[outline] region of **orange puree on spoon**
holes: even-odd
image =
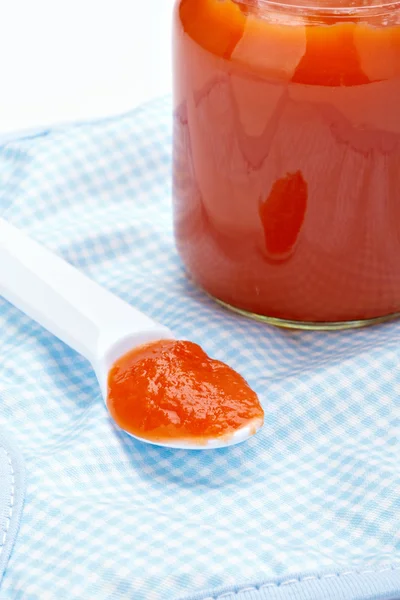
[[[155,442],[169,441],[173,438],[206,443],[208,439],[229,436],[247,425],[257,430],[263,423],[264,413],[256,394],[239,374],[222,362],[212,359],[196,344],[186,341],[162,340],[147,344],[128,353],[118,360],[110,371],[108,383],[108,408],[115,422],[127,432],[144,439]]]

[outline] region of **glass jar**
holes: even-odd
[[[197,284],[218,301],[235,310],[279,325],[312,328],[333,328],[364,325],[400,314],[400,1],[386,4],[360,0],[317,0],[311,5],[299,0],[179,0],[175,9],[174,52],[174,224],[177,247],[189,274]]]

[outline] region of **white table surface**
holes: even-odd
[[[62,123],[84,120],[123,113],[142,103],[171,91],[171,19],[174,0],[13,0],[0,3],[0,140],[19,133]]]

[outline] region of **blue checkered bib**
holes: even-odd
[[[86,361],[0,298],[0,428],[11,434],[24,457],[26,476],[25,502],[18,534],[0,586],[0,600],[189,600],[375,600],[400,598],[400,321],[363,330],[333,333],[284,331],[251,321],[221,309],[186,279],[174,247],[171,212],[171,108],[169,99],[163,99],[121,118],[55,129],[32,137],[9,142],[0,147],[0,214],[127,301],[172,329],[177,336],[199,342],[210,355],[227,362],[241,373],[258,392],[266,413],[266,424],[259,434],[241,446],[206,452],[170,450],[139,443],[116,428],[107,414],[94,374]],[[1,475],[1,484],[5,503],[9,501],[9,479]],[[0,528],[7,524],[0,507]]]

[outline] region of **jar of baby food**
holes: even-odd
[[[174,51],[174,222],[177,247],[190,276],[202,289],[227,307],[278,325],[311,328],[334,328],[365,325],[400,315],[400,2],[360,0],[178,0],[175,10]]]

